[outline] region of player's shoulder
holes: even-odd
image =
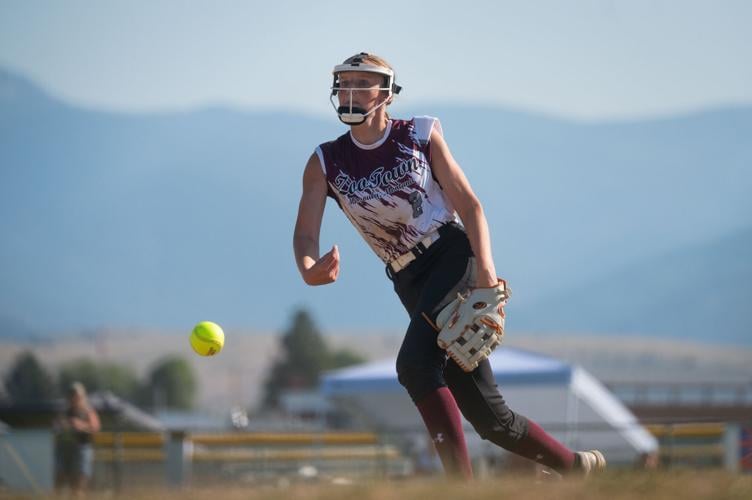
[[[424,124],[432,124],[435,122],[440,121],[436,117],[425,115],[421,115],[408,118],[400,118],[402,119],[392,118],[391,121],[392,125],[392,129],[413,129],[417,127],[420,127]]]
[[[421,144],[425,144],[429,142],[433,130],[436,129],[441,135],[442,131],[440,122],[437,117],[425,115],[414,116],[410,119],[394,120],[392,126],[394,130],[403,130],[408,133],[414,141]]]

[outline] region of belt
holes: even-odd
[[[419,256],[423,254],[425,250],[440,238],[439,230],[437,229],[422,239],[407,252],[401,255],[389,262],[389,266],[393,272],[397,273],[406,267]]]

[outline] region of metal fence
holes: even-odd
[[[409,437],[423,439],[430,449],[430,440],[421,428],[412,432],[356,432],[270,433],[258,432],[202,433],[168,432],[164,433],[102,432],[95,436],[95,464],[92,488],[120,492],[157,488],[225,484],[251,485],[314,480],[378,480],[440,470],[434,457],[432,468],[426,468]],[[741,472],[752,472],[752,423],[693,422],[687,423],[656,422],[645,426],[660,442],[659,453],[641,464],[669,468],[721,468]],[[0,489],[41,493],[52,489],[52,473],[53,437],[48,430],[9,432],[0,435]],[[498,448],[489,444],[490,454],[479,456],[478,468],[493,474],[519,463],[508,453],[499,460]],[[547,423],[543,426],[554,434],[615,432],[613,426]],[[608,456],[617,450],[603,450]]]

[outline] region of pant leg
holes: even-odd
[[[415,268],[407,267],[408,274],[399,273],[395,280],[395,288],[410,315],[410,322],[397,358],[397,368],[398,380],[407,390],[413,401],[417,402],[426,394],[446,385],[444,377],[447,355],[436,343],[437,333],[431,324],[425,319],[424,314],[434,321],[442,303],[448,302],[459,289],[466,287],[466,281],[471,280],[474,269],[474,261],[469,243],[464,233],[458,233],[451,236],[437,252],[424,256]]]
[[[449,360],[446,365],[444,375],[446,383],[453,394],[464,417],[474,428],[481,438],[492,442],[508,450],[513,451],[518,441],[527,434],[528,426],[527,418],[513,411],[508,407],[495,382],[489,360],[482,361],[476,370],[470,373],[464,372],[454,361]]]
[[[477,369],[470,373],[465,372],[450,359],[444,373],[446,382],[464,416],[474,427],[480,436],[514,453],[552,468],[561,473],[571,471],[575,465],[575,454],[534,422],[510,409],[506,404],[495,382],[489,361],[485,360]]]
[[[412,318],[397,357],[396,368],[399,383],[404,386],[412,400],[417,403],[427,394],[441,387],[446,386],[443,373],[447,358],[446,353],[436,345],[436,333],[422,316],[418,315]]]
[[[460,411],[454,397],[444,381],[443,373],[447,358],[446,352],[439,348],[436,342],[437,334],[432,325],[439,307],[458,285],[469,267],[473,269],[470,246],[463,232],[456,230],[441,241],[436,248],[432,247],[403,272],[395,277],[395,288],[410,315],[411,320],[397,359],[398,378],[416,405],[437,450],[445,471],[448,475],[468,480],[472,478],[472,468],[465,440]]]

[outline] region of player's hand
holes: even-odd
[[[309,285],[314,286],[328,284],[336,281],[339,273],[339,267],[340,257],[337,245],[334,245],[331,250],[321,257],[309,268],[303,272],[303,279]]]

